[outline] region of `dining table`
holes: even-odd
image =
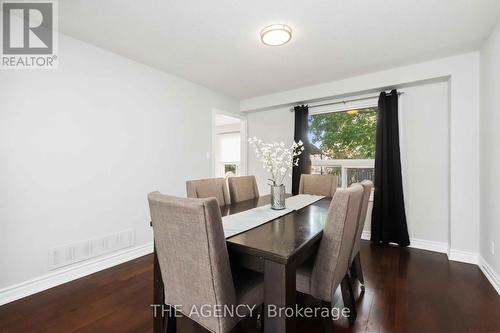
[[[308,205],[226,239],[230,261],[243,267],[262,273],[264,277],[264,306],[263,327],[265,333],[295,333],[295,316],[271,316],[265,315],[270,305],[275,309],[295,308],[296,302],[296,268],[316,253],[321,238],[331,198],[325,197]],[[221,216],[227,216],[270,204],[270,195],[265,195],[257,198],[228,205],[221,207]],[[164,304],[164,287],[155,249],[154,256],[154,304]],[[157,315],[154,319],[154,333],[164,332],[167,324],[167,318]]]

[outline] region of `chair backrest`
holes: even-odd
[[[208,179],[191,180],[187,181],[186,182],[187,197],[192,198],[205,198],[214,197],[217,199],[219,206],[223,206],[228,205],[231,203],[227,186],[226,179],[224,178],[212,178]]]
[[[201,199],[181,198],[163,195],[158,192],[153,192],[148,195],[157,255],[160,268],[165,287],[165,303],[172,305],[180,305],[182,313],[214,332],[224,332],[234,325],[235,318],[228,316],[210,317],[198,316],[195,310],[189,317],[192,307],[196,306],[199,313],[202,305],[206,304],[221,306],[226,305],[230,306],[235,305],[236,301],[235,291],[218,203],[214,198]]]
[[[320,195],[332,198],[337,188],[337,176],[333,175],[320,175],[302,174],[300,178],[299,189],[299,194],[305,194]]]
[[[361,202],[356,232],[353,249],[351,255],[350,261],[351,263],[360,250],[361,237],[363,231],[367,213],[369,201],[373,186],[373,183],[369,180],[364,180],[360,183],[363,188],[363,193],[362,202]]]
[[[229,190],[232,203],[235,203],[256,198],[259,197],[259,193],[255,176],[241,176],[237,177],[229,177],[228,180]]]
[[[330,205],[323,234],[315,260],[311,280],[311,295],[325,301],[331,301],[335,291],[347,272],[349,265],[350,255],[352,250],[354,237],[356,231],[357,221],[360,206],[363,193],[363,187],[357,183],[346,189],[341,189],[337,190]]]

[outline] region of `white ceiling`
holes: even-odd
[[[500,0],[317,0],[287,1],[265,0],[140,0],[65,0],[59,2],[60,28],[66,34],[146,64],[198,83],[231,96],[242,99],[304,86],[478,49],[500,18]],[[292,42],[280,47],[265,47],[259,40],[259,30],[272,23],[286,23],[293,28]]]

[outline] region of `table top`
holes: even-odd
[[[331,198],[324,198],[299,210],[290,213],[254,228],[234,236],[227,239],[228,248],[233,251],[237,251],[256,256],[265,259],[282,263],[286,263],[293,259],[304,248],[316,243],[321,237]],[[268,195],[234,204],[221,208],[222,217],[247,210],[270,203],[270,196]]]

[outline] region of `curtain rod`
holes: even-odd
[[[375,96],[370,96],[345,100],[334,102],[327,103],[310,106],[309,105],[309,109],[324,106],[341,104],[346,104],[347,102],[351,102],[365,100],[370,99],[377,98],[380,96],[378,95],[373,95]],[[399,96],[405,93],[403,92],[398,92],[397,95]],[[390,97],[391,93],[389,93],[385,95]],[[294,111],[294,109],[292,106],[291,111]]]

